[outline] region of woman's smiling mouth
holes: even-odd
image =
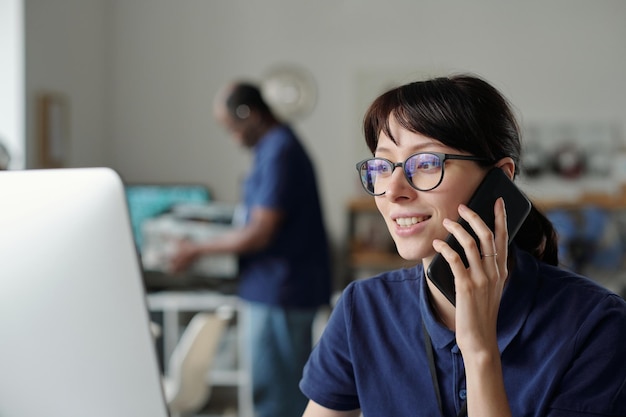
[[[431,217],[429,216],[422,216],[418,217],[414,216],[412,217],[401,217],[397,218],[394,220],[396,224],[400,227],[409,227],[421,222],[429,219]]]

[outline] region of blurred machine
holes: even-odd
[[[170,213],[164,214],[144,221],[142,228],[142,238],[143,244],[141,250],[142,265],[145,270],[167,272],[170,259],[180,241],[185,240],[196,242],[204,242],[209,241],[234,228],[232,221],[236,208],[230,205],[215,203],[208,203],[203,205],[195,204],[181,204],[173,206]],[[200,276],[219,278],[235,278],[237,274],[237,258],[229,254],[222,254],[218,255],[205,256],[193,264],[189,273]]]
[[[196,184],[126,184],[126,193],[136,246],[141,260],[145,284],[148,291],[175,289],[213,288],[225,292],[234,292],[238,270],[238,258],[230,254],[207,256],[200,259],[185,273],[173,275],[168,272],[169,261],[179,242],[184,239],[199,242],[210,240],[234,228],[237,209],[235,205],[212,201],[210,192],[206,187]]]

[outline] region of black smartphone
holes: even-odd
[[[503,197],[507,216],[507,224],[509,244],[530,212],[531,204],[527,198],[500,168],[491,168],[466,205],[477,213],[493,232],[495,225],[494,206],[495,202],[499,197]],[[455,293],[454,276],[448,263],[442,255],[437,253],[428,268],[427,276],[454,306],[455,304]],[[459,253],[465,266],[469,266],[466,256],[462,247],[453,235],[449,234],[446,241],[452,248]],[[480,247],[478,238],[468,223],[460,217],[458,222],[472,235]]]

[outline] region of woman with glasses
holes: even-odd
[[[407,84],[384,93],[372,103],[364,118],[365,139],[374,156],[356,165],[363,187],[373,197],[403,259],[421,261],[417,267],[386,272],[366,280],[355,281],[345,289],[320,340],[309,359],[299,387],[310,400],[304,417],[359,416],[369,417],[438,416],[504,417],[509,416],[626,416],[626,304],[623,299],[590,280],[558,267],[556,233],[549,220],[534,207],[509,246],[506,224],[507,208],[499,198],[493,208],[495,223],[493,233],[466,204],[490,168],[500,169],[512,180],[519,172],[521,147],[519,126],[507,101],[492,85],[473,75],[458,75]],[[438,252],[450,263],[456,287],[456,308],[423,273]],[[468,267],[444,240],[451,232],[466,252]],[[480,242],[477,246],[472,235],[456,222],[459,217],[468,222]]]

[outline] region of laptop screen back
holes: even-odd
[[[52,417],[167,417],[154,344],[149,328],[149,319],[140,269],[130,225],[123,184],[116,172],[106,168],[10,171],[0,173],[0,326],[0,416],[23,417],[45,416]]]

